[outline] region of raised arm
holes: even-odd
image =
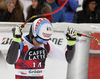
[[[67,41],[67,45],[65,51],[61,50],[60,48],[50,41],[49,42],[50,46],[50,50],[49,54],[53,57],[58,59],[62,61],[66,61],[66,59],[68,63],[71,63],[72,60],[75,52],[75,48],[76,38],[75,32],[72,28],[68,28],[68,30],[66,34],[68,42],[67,40],[66,43]]]
[[[78,0],[69,0],[69,4],[73,11],[74,11],[78,8],[79,4]]]
[[[76,39],[76,35],[77,35],[75,30],[69,27],[67,28],[67,32],[65,33],[67,38],[67,50],[65,54],[67,62],[70,63],[71,63],[72,60],[75,52],[75,47]]]
[[[12,64],[16,63],[17,60],[19,56],[21,49],[22,46],[21,37],[22,34],[19,28],[19,26],[16,26],[13,30],[13,35],[14,37],[12,43],[9,48],[8,51],[6,59],[7,63]]]

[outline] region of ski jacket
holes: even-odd
[[[74,18],[73,22],[76,23],[100,23],[100,13],[98,9],[98,6],[96,6],[94,11],[91,11],[88,7],[88,6],[91,1],[96,1],[94,0],[84,0],[82,6],[83,10],[76,12]],[[98,5],[97,1],[96,2]]]
[[[7,58],[6,56],[6,61],[10,64],[15,64],[15,69],[16,71],[15,76],[16,74],[16,79],[27,79],[25,78],[30,79],[43,79],[44,72],[45,70],[44,71],[45,67],[45,63],[47,56],[48,55],[54,56],[53,57],[66,62],[66,58],[69,63],[70,63],[73,57],[75,49],[75,48],[74,44],[73,46],[68,46],[67,45],[68,49],[67,51],[67,47],[65,51],[63,51],[55,45],[52,41],[48,41],[47,43],[43,44],[39,47],[35,47],[30,41],[28,37],[29,36],[26,36],[21,39],[22,40],[20,44],[16,42],[13,41],[8,51]]]
[[[7,2],[6,1],[8,0],[3,0],[1,1],[0,2],[0,22],[24,22],[26,20],[24,20],[23,7],[22,3],[18,0],[17,1],[14,9],[12,13],[9,12],[7,8]]]
[[[31,4],[27,9],[27,20],[31,17],[35,15],[37,15],[49,13],[51,12],[51,6],[49,4],[43,3],[45,4],[43,4],[40,6],[39,4],[37,9],[33,9],[32,6]],[[45,17],[52,23],[52,19],[51,15]],[[33,19],[28,22],[33,22],[36,18]],[[39,18],[39,17],[38,16],[38,18]]]
[[[59,11],[51,15],[52,17],[52,23],[59,22],[65,22],[66,16],[65,18],[65,13],[63,9],[60,9]],[[52,12],[56,10],[60,7],[55,1],[54,3],[50,4],[48,3],[52,8]]]
[[[73,20],[76,10],[77,9],[79,4],[78,0],[68,0],[67,4],[65,5],[63,9],[64,9],[66,17],[66,22],[73,22]],[[66,1],[64,0],[63,0],[64,2]]]

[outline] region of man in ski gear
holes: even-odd
[[[66,61],[66,59],[68,63],[71,63],[71,61],[73,57],[75,51],[76,35],[76,31],[71,28],[68,27],[67,32],[66,30],[66,35],[68,42],[66,41],[68,44],[65,51],[62,50],[53,43],[50,39],[53,32],[53,27],[51,23],[45,18],[39,18],[35,20],[32,24],[30,28],[29,34],[23,37],[22,38],[22,33],[19,27],[19,25],[16,26],[13,30],[13,37],[14,35],[13,40],[11,46],[10,46],[7,54],[6,61],[10,64],[14,64],[15,66],[16,74],[15,72],[16,78],[17,79],[43,79],[44,72],[45,66],[45,62],[48,54],[49,55],[50,55],[54,57],[63,61]]]

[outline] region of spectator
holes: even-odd
[[[82,11],[78,11],[74,17],[74,21],[72,22],[79,23],[100,23],[100,14],[98,10],[97,1],[95,0],[84,0],[83,3],[83,10]]]
[[[50,13],[51,11],[51,6],[45,3],[44,4],[44,0],[32,0],[32,5],[29,6],[27,10],[27,16],[28,14],[27,19],[28,19],[33,16],[36,15]],[[52,22],[52,17],[50,16],[52,15],[48,16],[45,18],[49,19],[50,22]],[[31,22],[32,22],[37,18],[35,18],[30,21]]]
[[[76,10],[78,7],[79,3],[78,3],[78,0],[68,0],[67,4],[64,6],[64,8],[63,8],[65,12],[65,15],[66,15],[66,22],[73,22],[73,20]],[[61,5],[62,2],[64,3],[66,0],[57,0],[61,2],[60,5]],[[63,1],[61,2],[61,1]]]
[[[98,5],[98,9],[100,13],[100,0],[97,0]]]
[[[23,5],[23,10],[25,21],[27,17],[27,8],[32,4],[32,0],[19,0]]]
[[[0,21],[11,22],[23,22],[24,20],[23,9],[22,4],[18,1],[20,0],[2,0],[0,3]]]
[[[63,9],[62,9],[60,10],[54,14],[52,14],[52,21],[53,23],[58,22],[65,22],[66,17],[65,19],[65,13]],[[60,6],[58,3],[58,0],[45,0],[45,2],[49,4],[52,8],[52,12],[58,9]]]

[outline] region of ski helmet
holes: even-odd
[[[35,20],[32,24],[30,28],[30,33],[28,34],[32,37],[31,38],[38,37],[42,38],[40,39],[49,40],[50,39],[53,32],[53,27],[51,23],[50,23],[48,19],[44,18],[39,18]]]

